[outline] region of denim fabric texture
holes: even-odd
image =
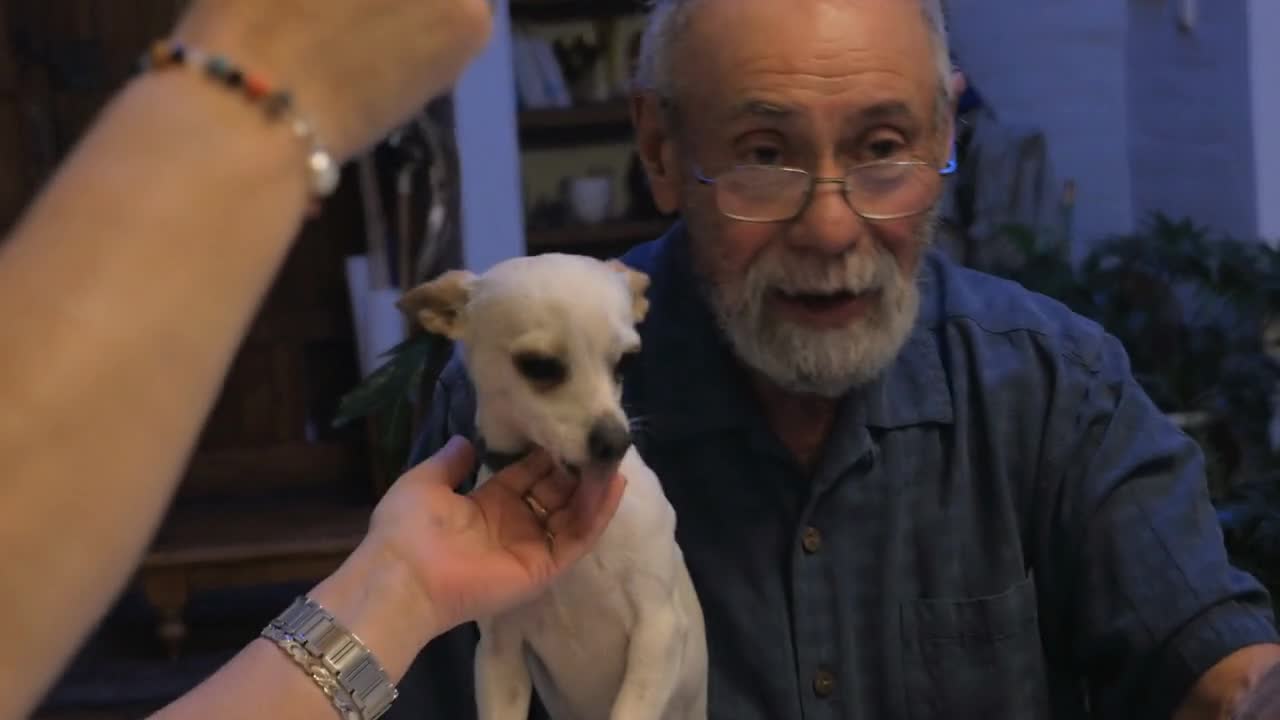
[[[651,310],[641,329],[643,352],[624,380],[627,412],[646,419],[636,446],[661,479],[678,515],[678,536],[705,612],[711,664],[710,709],[716,720],[980,718],[984,720],[1167,718],[1200,674],[1224,656],[1245,645],[1278,639],[1266,594],[1259,582],[1228,565],[1197,446],[1156,408],[1132,377],[1124,349],[1095,323],[1017,285],[955,265],[936,253],[927,254],[919,274],[923,300],[918,324],[897,360],[878,380],[842,399],[833,433],[814,472],[804,472],[769,428],[692,280],[683,226],[677,224],[666,236],[630,251],[622,260],[651,275]],[[476,629],[466,624],[431,643],[405,678],[388,720],[473,719],[472,666]],[[474,437],[473,392],[456,358],[438,381],[436,404],[412,459],[419,462],[455,433]]]

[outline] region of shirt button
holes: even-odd
[[[822,544],[822,539],[821,534],[816,528],[809,526],[803,531],[801,543],[805,551],[811,554],[818,552],[821,548]]]
[[[833,674],[826,670],[819,670],[815,675],[813,683],[813,688],[816,695],[824,698],[830,695],[834,688],[835,680]]]

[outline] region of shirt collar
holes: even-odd
[[[649,290],[650,309],[640,329],[644,342],[638,376],[628,380],[628,395],[647,398],[647,423],[661,424],[665,433],[684,435],[750,428],[752,418],[761,415],[744,369],[737,363],[699,289],[691,267],[686,230],[680,221],[641,254],[632,256],[652,278]],[[936,258],[931,253],[923,263],[921,311],[916,326],[893,364],[873,382],[850,392],[840,403],[837,428],[850,424],[889,429],[927,423],[950,423],[953,419],[951,393],[937,339]]]

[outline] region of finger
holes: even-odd
[[[548,527],[554,535],[553,558],[558,566],[562,567],[576,560],[593,547],[616,513],[622,499],[627,481],[623,475],[617,474],[608,483],[581,483],[570,501],[570,507],[550,519]]]
[[[579,484],[578,480],[565,471],[553,467],[552,471],[536,481],[524,494],[530,495],[553,515],[567,508]]]
[[[548,454],[540,448],[536,448],[523,458],[515,463],[494,474],[485,486],[493,485],[502,487],[518,495],[522,494],[527,491],[537,482],[548,475],[553,470],[553,464]]]
[[[474,471],[476,459],[474,449],[469,441],[463,436],[455,435],[439,450],[422,462],[410,469],[405,475],[419,477],[430,482],[437,482],[455,489]]]

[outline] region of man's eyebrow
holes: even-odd
[[[795,110],[775,103],[758,99],[748,99],[732,105],[728,118],[730,120],[737,120],[747,117],[775,120],[782,120],[795,115]]]
[[[749,117],[772,120],[784,120],[799,114],[794,108],[766,100],[751,98],[735,104],[731,107],[728,119],[732,121]],[[898,100],[886,100],[861,108],[851,115],[850,122],[866,124],[896,120],[901,121],[914,119],[914,114],[908,103]]]
[[[914,113],[907,103],[895,100],[891,100],[873,104],[857,111],[851,116],[850,120],[863,124],[896,120],[914,120]]]

